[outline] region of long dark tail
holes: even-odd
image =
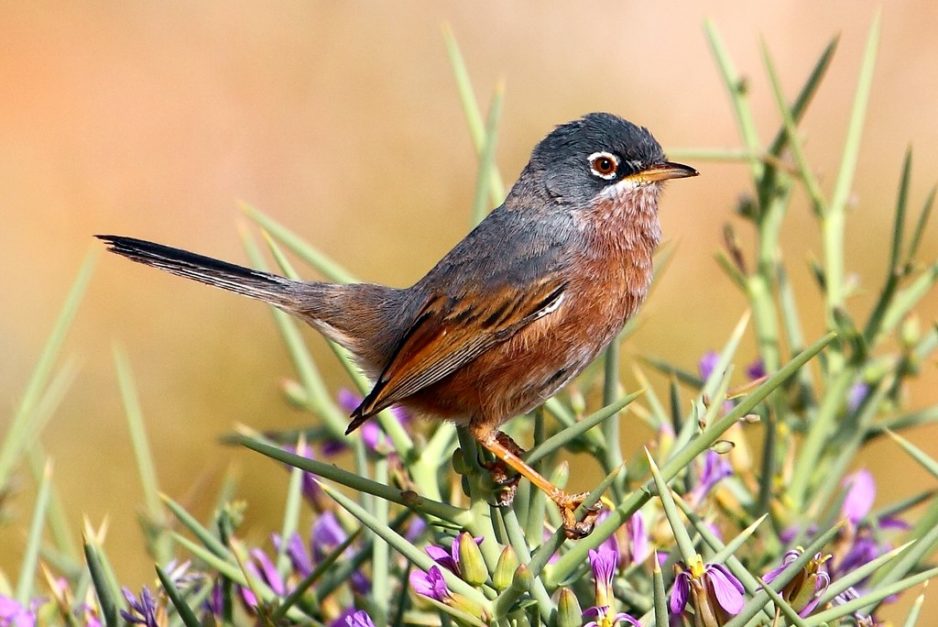
[[[303,284],[279,276],[251,269],[187,251],[134,238],[111,235],[95,235],[108,245],[109,250],[137,262],[164,270],[170,273],[234,292],[291,310],[298,306],[298,287]]]

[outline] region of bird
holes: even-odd
[[[341,284],[318,281],[299,281],[140,239],[114,235],[96,235],[113,252],[140,263],[268,303],[303,320],[327,338],[347,349],[374,385],[351,415],[347,435],[384,409],[398,405],[428,417],[450,421],[463,428],[495,458],[501,478],[510,469],[544,491],[559,506],[567,538],[578,538],[590,534],[600,505],[589,508],[580,521],[574,513],[587,494],[562,491],[524,461],[524,450],[499,428],[510,418],[530,412],[572,380],[611,342],[644,301],[653,278],[653,254],[662,236],[657,205],[664,181],[699,175],[695,168],[669,160],[651,132],[612,113],[595,112],[555,127],[537,145],[502,204],[493,210],[411,287],[398,288],[370,283]]]

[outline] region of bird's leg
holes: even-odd
[[[469,426],[472,436],[499,460],[529,480],[533,485],[547,494],[559,507],[563,519],[565,535],[569,538],[583,538],[591,532],[602,506],[598,503],[587,510],[586,514],[582,521],[577,521],[575,511],[586,498],[588,493],[569,494],[554,485],[546,478],[525,462],[523,458],[525,451],[506,434],[483,423],[474,423]]]

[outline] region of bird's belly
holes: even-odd
[[[556,311],[532,323],[507,340],[493,347],[449,376],[414,395],[406,403],[421,412],[463,423],[470,420],[488,422],[495,426],[516,415],[529,411],[543,402],[584,369],[613,339],[643,299],[645,290],[632,290],[620,281],[597,285],[572,286],[565,295],[564,304]]]

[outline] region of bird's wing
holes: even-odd
[[[442,295],[428,300],[402,339],[371,391],[352,415],[353,419],[348,428],[349,433],[376,413],[439,381],[498,343],[506,340],[531,323],[555,310],[560,304],[566,285],[561,273],[550,273],[522,291],[509,283],[485,293],[484,299],[474,298],[478,294],[470,294],[457,298]]]

